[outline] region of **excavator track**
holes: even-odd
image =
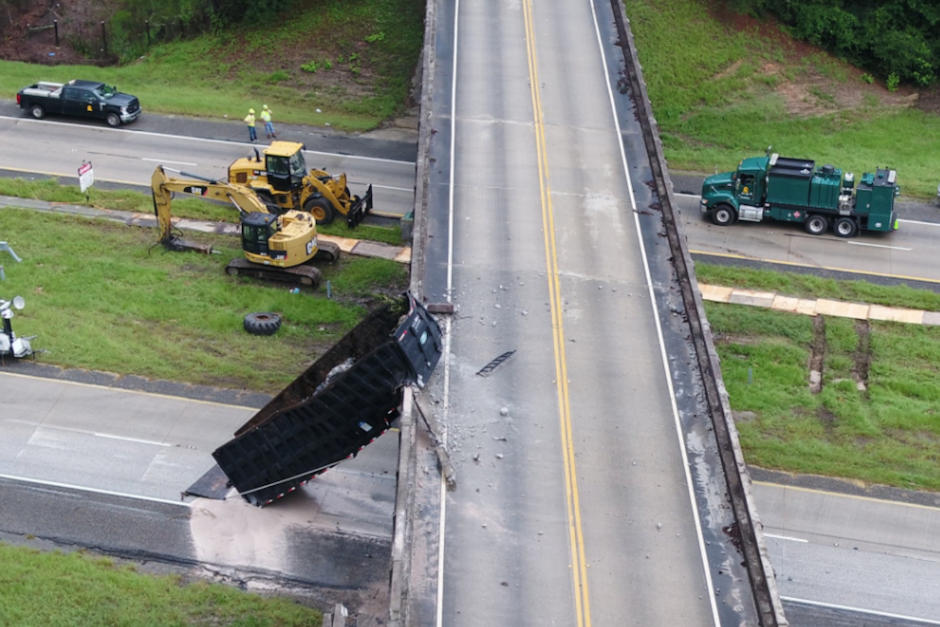
[[[253,263],[243,258],[235,258],[226,266],[226,273],[232,276],[247,276],[267,281],[274,281],[316,289],[322,280],[322,275],[319,269],[309,264],[304,264],[287,268]]]

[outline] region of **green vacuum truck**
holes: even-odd
[[[738,221],[760,222],[766,219],[800,223],[809,234],[818,235],[831,230],[839,237],[852,237],[860,231],[889,232],[898,228],[895,198],[899,193],[896,170],[877,168],[874,174],[864,173],[856,186],[853,174],[827,164],[817,168],[813,160],[782,157],[768,149],[766,156],[746,158],[741,161],[736,171],[716,174],[705,178],[702,185],[701,208],[703,215],[717,225],[726,226]]]

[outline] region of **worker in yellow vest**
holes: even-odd
[[[265,126],[266,135],[268,139],[276,139],[276,135],[272,120],[272,113],[267,104],[263,104],[263,109],[261,113],[261,117],[264,122]]]
[[[255,111],[253,108],[250,108],[248,114],[244,119],[249,131],[249,138],[251,142],[255,142],[257,137],[256,135],[255,122],[256,124]]]

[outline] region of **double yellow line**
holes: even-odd
[[[578,627],[590,627],[591,623],[586,564],[574,454],[563,323],[561,313],[561,298],[554,222],[550,189],[544,123],[540,97],[533,25],[531,0],[523,0],[528,67],[533,110],[539,180],[540,200],[546,259],[546,267],[551,309],[555,367],[565,480],[569,540],[572,558],[572,574]]]

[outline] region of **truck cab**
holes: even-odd
[[[716,174],[705,178],[702,185],[701,208],[703,214],[717,224],[724,225],[732,223],[740,217],[744,219],[753,219],[752,214],[760,215],[766,191],[766,177],[767,169],[772,157],[765,156],[746,158],[741,161],[736,171]]]

